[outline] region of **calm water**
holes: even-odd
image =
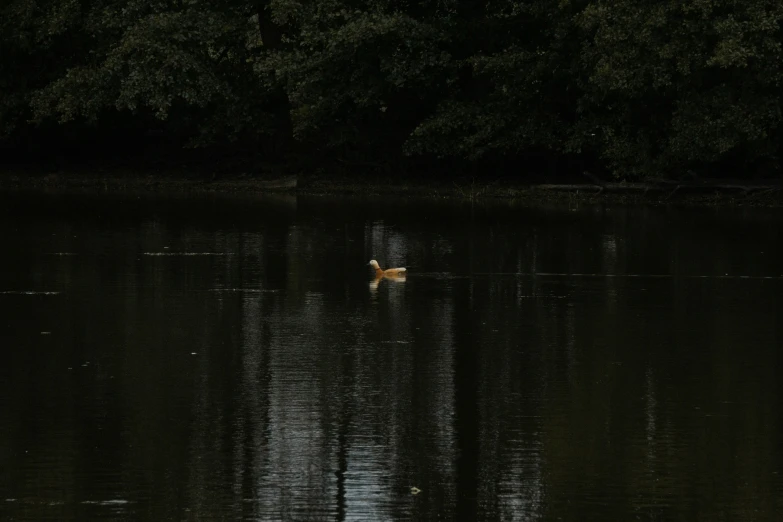
[[[409,201],[314,198],[284,199],[23,197],[0,196],[0,520],[387,520],[742,521],[779,519],[783,504],[783,214],[773,210],[690,210],[605,207],[539,208]],[[374,289],[366,263],[373,257],[385,265],[410,267],[406,282],[382,281]]]

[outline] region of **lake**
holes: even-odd
[[[503,201],[478,203],[394,198],[38,195],[0,195],[0,520],[350,520],[743,521],[776,519],[783,504],[783,212],[772,209],[702,209],[567,205],[528,207]],[[374,280],[367,262],[408,267],[406,280]]]

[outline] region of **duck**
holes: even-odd
[[[397,268],[382,270],[376,260],[372,260],[367,264],[374,269],[374,280],[369,283],[371,293],[377,292],[379,285],[382,280],[387,280],[396,283],[404,283],[406,280],[406,268]]]
[[[385,277],[394,278],[405,277],[407,270],[406,268],[391,268],[384,270],[380,268],[379,264],[376,260],[372,260],[367,264],[375,270],[375,274],[376,278],[381,278]]]

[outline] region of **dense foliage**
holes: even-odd
[[[736,177],[777,172],[781,149],[782,3],[778,0],[656,0],[465,1],[449,0],[326,0],[315,2],[282,0],[5,0],[0,8],[0,137],[15,144],[36,138],[41,129],[80,129],[78,136],[91,136],[84,129],[163,133],[173,146],[238,144],[264,151],[305,151],[308,158],[400,165],[415,158],[462,160],[568,158],[626,179],[723,170]]]

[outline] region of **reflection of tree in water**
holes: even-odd
[[[127,226],[93,219],[54,225],[33,224],[8,240],[15,251],[37,251],[42,237],[54,237],[51,249],[80,255],[7,261],[6,268],[25,284],[62,291],[58,301],[0,301],[8,321],[19,329],[36,327],[41,316],[53,326],[49,343],[10,353],[8,363],[29,373],[3,369],[8,424],[0,434],[3,448],[36,447],[35,456],[11,456],[12,482],[21,494],[34,482],[40,498],[70,502],[72,515],[76,498],[142,498],[156,518],[454,518],[465,509],[477,518],[544,519],[602,516],[606,518],[676,518],[689,510],[715,520],[727,513],[735,520],[774,513],[779,485],[777,363],[782,308],[775,282],[691,277],[729,273],[765,274],[777,269],[770,257],[779,229],[756,221],[728,220],[728,239],[696,213],[690,221],[662,212],[635,219],[630,211],[548,213],[490,219],[477,210],[469,222],[438,221],[375,215],[347,227],[339,214],[277,222],[230,221],[212,229],[189,226],[165,216]],[[365,263],[371,250],[418,265],[404,285],[380,286],[371,299]],[[139,253],[164,248],[232,253],[221,257],[139,257]],[[85,359],[90,365],[64,377],[60,370]],[[412,501],[411,484],[423,490]],[[114,477],[96,485],[95,476]]]

